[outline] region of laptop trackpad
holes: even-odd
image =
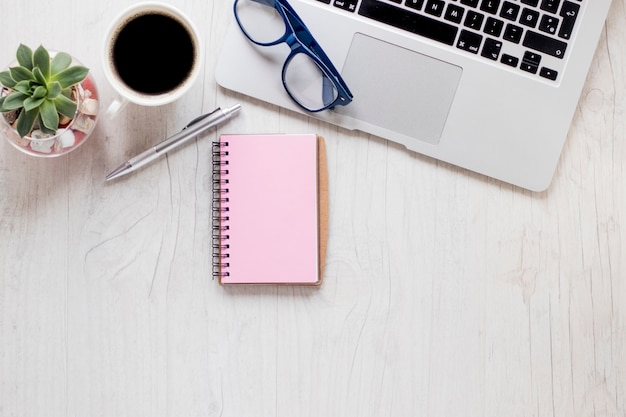
[[[463,68],[388,43],[362,34],[358,33],[354,36],[342,74],[354,96],[353,102],[346,106],[337,106],[334,111],[401,134],[435,144],[439,142]]]

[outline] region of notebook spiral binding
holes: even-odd
[[[230,247],[228,241],[230,237],[228,233],[229,227],[228,223],[229,219],[229,199],[228,195],[229,191],[228,186],[229,180],[223,177],[229,174],[228,165],[228,142],[214,142],[212,148],[212,227],[212,262],[213,268],[212,272],[213,278],[220,278],[229,276],[228,269],[230,265],[227,259],[230,257],[229,251]]]

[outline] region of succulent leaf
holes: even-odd
[[[6,97],[2,104],[2,108],[0,108],[0,111],[5,112],[9,111],[16,110],[22,107],[25,99],[29,97],[29,96],[18,91],[12,93]]]
[[[26,98],[23,103],[23,107],[25,111],[29,111],[34,109],[40,106],[46,98],[44,97],[37,98],[32,97]]]
[[[47,80],[40,68],[36,66],[37,67],[34,67],[32,72],[35,80],[38,83],[42,85],[46,85],[47,84]]]
[[[62,88],[66,88],[78,83],[85,79],[89,71],[86,67],[80,66],[75,66],[67,69],[51,77],[51,81],[57,81],[61,84]]]
[[[17,126],[16,126],[18,133],[21,137],[27,136],[31,131],[33,127],[35,122],[39,115],[39,107],[29,111],[22,111],[18,117],[17,122]]]
[[[50,57],[48,52],[43,46],[39,46],[33,54],[33,63],[34,67],[33,70],[38,67],[44,77],[44,80],[50,78]]]
[[[50,100],[44,100],[40,106],[40,114],[43,125],[47,128],[53,131],[57,129],[59,122],[59,115],[56,108],[54,103]]]
[[[52,60],[51,65],[51,76],[55,76],[57,74],[68,68],[72,62],[72,58],[69,54],[62,52],[58,52]]]
[[[50,99],[55,99],[62,92],[62,88],[59,82],[53,82],[48,85],[47,92],[47,97]]]
[[[53,129],[53,130],[46,128],[41,120],[41,115],[40,113],[38,125],[40,130],[44,133],[48,134],[53,135],[57,133],[57,129]]]
[[[0,72],[0,84],[1,84],[6,87],[11,88],[16,84],[15,80],[13,80],[9,71],[2,71],[4,72]]]
[[[53,100],[57,110],[59,113],[67,117],[72,118],[74,117],[77,109],[77,104],[73,101],[64,95],[60,94]]]
[[[43,98],[47,96],[48,95],[48,91],[45,87],[41,86],[37,86],[32,95],[32,98],[35,99]]]
[[[31,70],[23,66],[18,66],[16,67],[11,67],[9,70],[10,74],[12,78],[15,82],[19,82],[25,80],[33,80],[34,78],[33,74]]]
[[[17,51],[16,56],[19,64],[31,71],[33,67],[33,53],[31,49],[26,45],[20,44]]]
[[[26,80],[18,82],[14,85],[13,90],[18,91],[24,94],[29,95],[31,94],[31,82],[27,80]]]

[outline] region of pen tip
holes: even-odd
[[[125,174],[126,172],[131,166],[128,162],[126,162],[111,172],[106,176],[106,181],[109,181],[119,177]]]

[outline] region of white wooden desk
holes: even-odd
[[[198,88],[173,105],[147,109],[130,105],[114,124],[100,121],[94,138],[67,157],[45,160],[24,156],[5,142],[0,142],[0,417],[110,416],[339,417],[418,416],[433,417],[626,416],[626,111],[626,0],[615,0],[552,187],[537,195],[406,151],[381,139],[347,131],[222,90],[214,82],[215,61],[231,16],[231,1],[170,0],[188,14],[203,32],[207,54]],[[218,133],[317,132],[327,138],[330,184],[330,234],[325,282],[321,288],[224,288],[211,280],[210,203],[210,142]],[[0,63],[9,63],[19,42],[72,52],[94,71],[105,105],[114,97],[101,72],[100,51],[105,27],[130,1],[2,1]],[[104,183],[104,175],[124,160],[182,127],[194,115],[238,102],[244,106],[237,118],[145,169],[116,183]]]

